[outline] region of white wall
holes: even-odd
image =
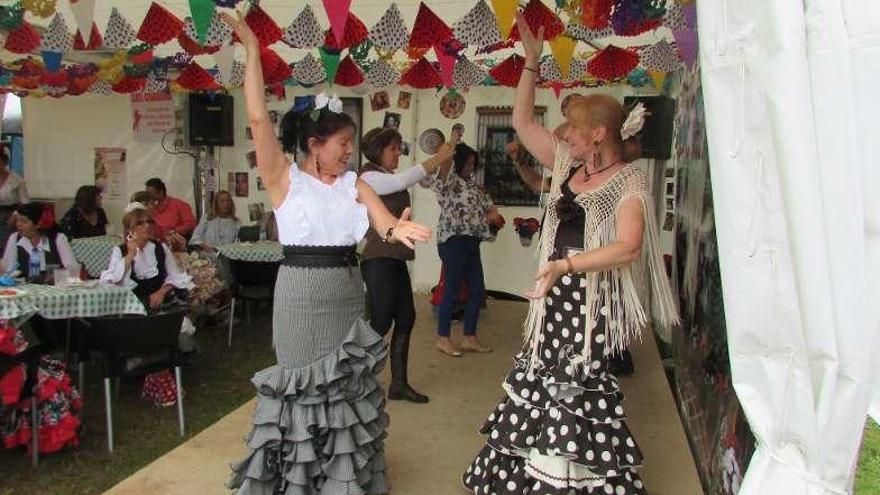
[[[52,199],[72,197],[79,185],[93,183],[94,148],[98,146],[120,146],[128,148],[128,194],[141,189],[146,178],[157,176],[166,181],[171,194],[193,202],[193,164],[191,158],[166,154],[159,144],[142,144],[132,142],[130,104],[127,96],[25,99],[26,177],[33,196]],[[396,107],[398,89],[389,89],[391,107],[377,112],[371,112],[368,94],[364,98],[363,128],[367,130],[381,125],[386,110],[402,114],[401,132],[413,150],[409,157],[402,157],[401,169],[426,158],[416,144],[420,132],[431,127],[439,128],[447,135],[456,121],[465,124],[465,142],[475,146],[477,127],[476,106],[512,106],[514,89],[482,86],[464,95],[468,103],[465,113],[454,121],[443,117],[439,110],[441,94],[431,90],[414,91],[410,110],[403,110]],[[483,243],[483,261],[487,288],[519,294],[531,287],[533,275],[537,267],[536,241],[528,248],[522,247],[513,228],[514,217],[542,217],[538,207],[503,207],[499,209],[508,222],[494,243]],[[255,170],[248,170],[245,154],[252,149],[252,142],[244,138],[247,124],[241,92],[235,91],[235,147],[218,148],[219,161],[218,178],[221,189],[227,189],[227,172],[249,172],[249,198],[235,198],[239,218],[248,224],[247,204],[263,202],[268,209],[270,204],[265,192],[257,190]],[[416,261],[412,265],[413,285],[417,291],[428,290],[439,281],[440,265],[435,244],[418,245]],[[439,216],[439,210],[434,194],[417,186],[413,191],[414,219],[434,227]],[[550,91],[539,90],[537,104],[547,106],[545,121],[550,127],[562,119],[557,100]],[[269,103],[270,110],[285,111],[292,105],[294,96],[313,93],[314,89],[288,88],[286,101]],[[111,207],[107,210],[114,228],[118,229],[121,212]],[[346,88],[336,87],[339,96],[360,96]],[[607,88],[602,90],[622,99],[623,89]]]

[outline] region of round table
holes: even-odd
[[[110,235],[102,236],[73,239],[70,244],[75,258],[79,263],[81,263],[91,277],[98,278],[103,271],[109,266],[110,259],[113,247],[121,245],[122,241],[119,236]]]

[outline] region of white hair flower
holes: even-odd
[[[625,120],[621,128],[621,138],[625,141],[639,133],[642,129],[644,125],[647,112],[643,102],[638,102],[631,110]]]
[[[145,210],[146,208],[142,203],[138,202],[134,202],[130,203],[125,207],[124,212],[126,214],[139,210]]]
[[[342,113],[343,109],[343,104],[341,99],[337,95],[329,96],[322,91],[316,95],[314,100],[315,106],[310,115],[313,121],[317,121],[321,110],[327,108],[334,113]]]

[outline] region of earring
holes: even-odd
[[[600,168],[601,164],[601,155],[599,150],[599,146],[600,142],[598,141],[594,141],[593,161],[593,165],[594,169]]]

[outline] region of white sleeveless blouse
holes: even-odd
[[[285,200],[275,211],[280,243],[284,245],[317,246],[345,246],[357,244],[365,235],[369,225],[366,207],[357,202],[356,174],[350,171],[340,176],[331,184],[326,184],[299,169],[294,161],[290,166],[290,186]]]

